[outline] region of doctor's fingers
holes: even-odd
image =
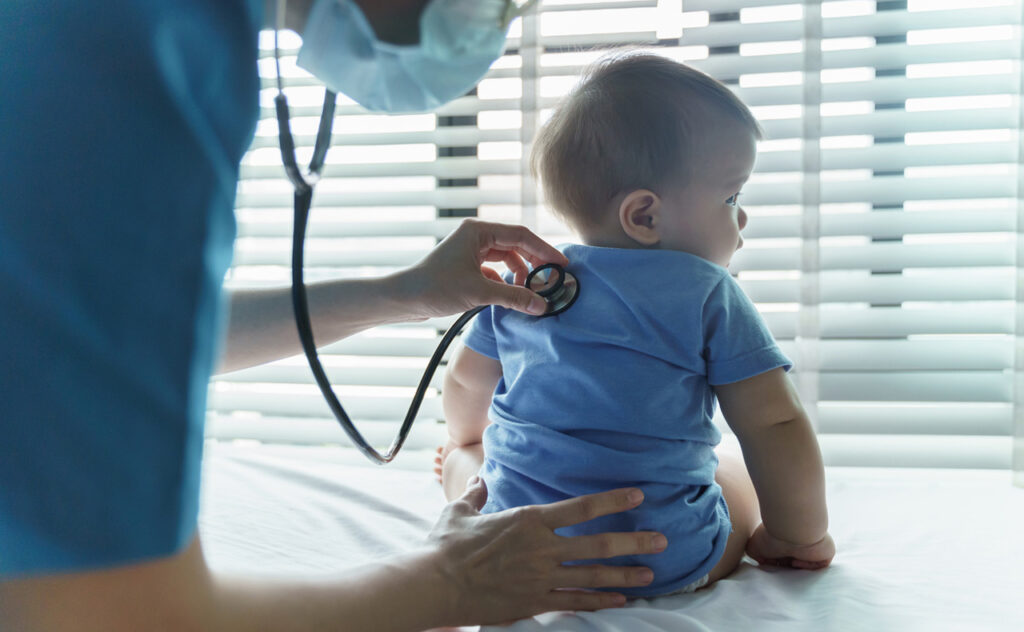
[[[630,510],[640,505],[644,499],[643,491],[636,488],[622,488],[608,491],[580,496],[544,505],[537,506],[542,521],[552,530],[585,522],[598,517]]]
[[[507,284],[503,281],[487,281],[467,296],[473,304],[480,305],[494,304],[507,308],[534,315],[544,314],[547,309],[547,304],[544,298],[524,287]]]
[[[460,226],[458,230],[472,231],[476,236],[479,246],[479,252],[485,254],[493,250],[509,251],[513,250],[535,266],[550,262],[565,265],[569,262],[563,254],[524,226],[493,223],[467,219]]]
[[[566,566],[554,573],[554,578],[559,586],[579,588],[619,588],[644,586],[650,584],[653,580],[653,573],[647,567],[621,567],[602,565],[583,565],[579,566]]]
[[[595,535],[564,537],[557,550],[556,556],[559,562],[590,559],[595,560],[626,555],[654,554],[665,550],[667,541],[663,535],[655,532],[630,532],[628,533],[604,533]]]
[[[540,612],[557,611],[592,611],[610,608],[624,607],[627,598],[622,594],[607,592],[599,592],[571,589],[551,590],[547,595],[538,602]]]
[[[522,286],[525,282],[529,269],[521,256],[516,252],[509,250],[492,250],[484,255],[484,261],[502,261],[514,275],[514,284]]]

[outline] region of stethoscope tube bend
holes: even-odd
[[[298,331],[303,351],[318,386],[334,416],[353,443],[370,461],[382,465],[389,463],[395,458],[407,439],[432,378],[447,349],[464,326],[484,308],[477,307],[462,314],[448,330],[435,350],[419,383],[400,429],[388,449],[382,454],[369,444],[355,426],[335,394],[318,356],[312,331],[305,286],[303,278],[303,244],[309,208],[310,193],[296,193],[295,232],[293,236],[292,269],[292,301]]]
[[[484,308],[480,306],[463,313],[447,331],[430,359],[399,431],[388,449],[382,454],[370,445],[357,429],[335,394],[318,356],[312,328],[304,276],[304,242],[314,187],[319,179],[330,143],[336,98],[335,92],[326,91],[313,154],[307,173],[301,174],[295,155],[295,145],[290,129],[289,111],[278,68],[278,93],[275,98],[275,107],[279,130],[279,141],[285,170],[294,187],[294,227],[292,243],[292,273],[291,300],[302,349],[318,386],[334,416],[356,447],[372,462],[383,465],[392,461],[405,443],[430,383],[448,347],[465,325]],[[579,285],[575,278],[555,263],[536,267],[527,278],[526,285],[548,300],[548,311],[541,316],[552,316],[568,309],[578,297]],[[279,56],[275,32],[275,63]],[[538,287],[532,285],[536,278]]]

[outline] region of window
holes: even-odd
[[[859,0],[788,2],[768,0],[546,0],[538,12],[514,23],[507,50],[474,92],[432,114],[389,117],[368,114],[341,96],[325,178],[317,190],[307,244],[307,278],[380,275],[413,263],[465,216],[528,224],[555,244],[571,238],[546,209],[526,166],[531,137],[586,64],[617,46],[643,47],[697,67],[729,85],[752,109],[768,132],[743,200],[751,219],[733,269],[796,366],[793,376],[819,433],[828,464],[1009,468],[1014,421],[1024,429],[1024,248],[1022,212],[1020,0]],[[325,348],[323,361],[351,415],[377,444],[393,436],[429,354],[451,319],[379,328]],[[345,444],[301,357],[217,378],[211,386],[209,434],[215,438]],[[279,162],[272,108],[272,38],[266,32],[262,42],[263,120],[242,168],[237,204],[240,234],[228,285],[288,284],[292,194]],[[297,141],[309,159],[322,93],[316,81],[294,66],[299,40],[283,38],[283,64]],[[437,392],[427,396],[407,449],[432,448],[444,437]]]

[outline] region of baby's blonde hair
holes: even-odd
[[[648,53],[628,52],[606,56],[591,66],[536,136],[530,158],[532,175],[541,180],[548,206],[575,228],[598,225],[609,203],[619,195],[645,188],[661,194],[669,184],[685,184],[692,174],[698,135],[712,120],[714,114],[723,115],[746,125],[758,140],[763,137],[761,128],[748,108],[722,83],[699,71],[665,57]]]

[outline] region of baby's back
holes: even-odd
[[[670,548],[662,555],[615,559],[615,564],[651,566],[657,576],[651,585],[627,593],[646,596],[674,591],[703,576],[717,562],[730,529],[727,513],[714,477],[717,461],[713,451],[721,436],[712,419],[715,403],[706,375],[701,314],[706,297],[726,273],[716,266],[686,253],[569,246],[564,250],[580,283],[580,296],[572,308],[560,316],[538,319],[509,310],[496,310],[467,336],[467,346],[501,360],[503,376],[496,389],[490,413],[493,423],[484,434],[485,462],[482,474],[490,492],[486,512],[529,504],[545,503],[618,487],[639,486],[645,491],[645,503],[631,512],[601,518],[565,531],[565,535],[652,529],[667,534]]]

